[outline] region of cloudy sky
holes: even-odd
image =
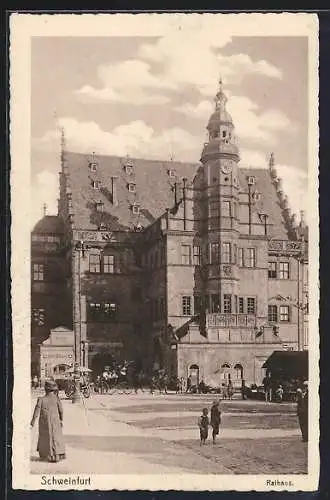
[[[205,137],[208,118],[213,108],[218,79],[222,76],[229,99],[228,108],[233,117],[241,152],[241,166],[267,167],[269,153],[274,151],[278,170],[294,212],[305,208],[307,181],[307,126],[308,120],[307,79],[307,37],[231,37],[218,30],[179,28],[160,37],[36,37],[32,39],[31,54],[31,82],[32,100],[31,115],[32,137],[32,225],[41,216],[43,203],[47,203],[49,213],[56,213],[58,196],[59,138],[56,122],[65,128],[68,148],[74,151],[168,159],[172,156],[177,160],[198,162]]]

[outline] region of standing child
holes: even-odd
[[[198,420],[198,424],[200,431],[200,445],[205,444],[206,440],[208,436],[208,431],[209,421],[208,414],[208,410],[207,408],[203,408],[202,413]]]

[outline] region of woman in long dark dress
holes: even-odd
[[[37,419],[39,418],[39,429],[37,450],[41,460],[52,462],[57,462],[60,460],[65,458],[65,447],[62,429],[63,421],[63,411],[62,404],[57,394],[58,387],[54,381],[47,381],[45,384],[45,390],[46,394],[42,397],[38,398],[31,422],[31,428],[33,427]]]
[[[211,418],[212,434],[213,444],[215,444],[216,438],[216,437],[219,433],[219,431],[221,420],[221,413],[219,409],[219,401],[214,401],[211,408]]]

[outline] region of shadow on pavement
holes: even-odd
[[[70,447],[87,451],[91,450],[94,451],[129,454],[136,458],[141,459],[152,464],[159,464],[166,467],[176,468],[181,469],[181,473],[225,473],[221,465],[211,461],[206,457],[202,457],[194,453],[187,454],[187,448],[172,442],[170,443],[157,438],[135,437],[137,436],[118,437],[66,435],[66,444]],[[123,470],[123,474],[127,473]]]

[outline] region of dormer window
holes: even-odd
[[[140,214],[140,206],[138,204],[134,204],[131,206],[132,212],[132,213],[136,215]]]
[[[98,164],[95,162],[91,162],[90,161],[89,166],[91,172],[96,172],[98,167]]]
[[[131,192],[135,192],[136,190],[136,184],[134,183],[128,183],[127,188],[128,186],[128,191]]]
[[[96,211],[99,212],[103,212],[104,210],[104,203],[101,201],[97,202],[96,203]]]
[[[128,163],[129,164],[125,164],[124,169],[125,169],[125,173],[128,175],[132,175],[133,171],[133,167],[132,165]]]
[[[174,178],[176,176],[175,171],[174,169],[168,169],[168,173],[169,177]]]
[[[99,189],[101,185],[101,182],[97,180],[93,180],[92,183],[93,190],[94,189]]]

